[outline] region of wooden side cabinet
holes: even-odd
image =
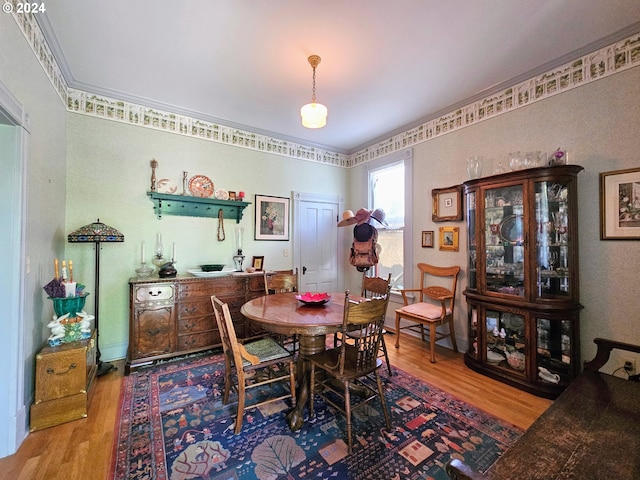
[[[79,419],[87,417],[89,404],[94,387],[97,372],[95,331],[89,339],[64,344],[54,347],[46,346],[36,355],[35,390],[35,402],[31,407],[30,430],[35,431]]]
[[[248,338],[253,332],[246,319],[240,314],[240,307],[247,301],[260,295],[264,295],[264,283],[262,274],[240,274],[206,278],[201,277],[181,276],[166,279],[160,278],[130,279],[130,316],[128,357],[125,366],[125,374],[130,373],[131,369],[165,358],[201,351],[220,346],[221,342],[210,299],[211,295],[215,295],[228,304],[233,318],[237,337]]]

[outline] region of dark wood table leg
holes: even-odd
[[[287,416],[287,421],[291,430],[296,431],[300,429],[304,423],[304,409],[309,399],[310,378],[309,365],[302,358],[306,355],[311,355],[319,352],[325,349],[326,336],[322,335],[311,336],[307,335],[299,335],[300,340],[299,355],[297,373],[299,378],[296,405]]]

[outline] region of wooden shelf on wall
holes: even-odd
[[[223,213],[223,218],[228,219],[232,219],[239,223],[243,216],[243,210],[252,203],[232,200],[220,200],[216,199],[167,194],[155,192],[148,192],[147,194],[154,205],[154,211],[158,219],[161,219],[163,215],[171,215],[201,217],[217,218],[221,209]]]

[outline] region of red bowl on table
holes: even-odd
[[[295,298],[306,305],[312,306],[316,306],[323,305],[330,301],[331,297],[328,293],[313,293],[307,292],[303,294],[296,295]]]

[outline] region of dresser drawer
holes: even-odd
[[[248,278],[248,289],[252,296],[260,296],[265,294],[264,275],[254,275]]]
[[[175,299],[175,284],[150,284],[146,285],[136,285],[134,288],[134,303],[137,305],[165,305],[174,303]]]
[[[182,319],[178,322],[179,335],[196,333],[214,329],[217,330],[217,324],[215,318],[212,313],[212,315],[208,316],[188,318]]]
[[[208,296],[206,299],[190,301],[183,301],[179,303],[178,310],[178,315],[180,320],[185,318],[196,317],[207,315],[211,316],[213,319],[213,309],[210,298]]]
[[[225,293],[232,294],[244,298],[245,283],[244,279],[238,277],[229,276],[225,277],[219,277],[208,280],[203,280],[184,282],[179,283],[179,298],[183,299],[195,297],[209,297],[212,295],[219,295]]]
[[[178,346],[179,350],[189,350],[212,346],[221,344],[219,333],[217,330],[209,330],[211,331],[187,335],[180,335],[178,338]]]

